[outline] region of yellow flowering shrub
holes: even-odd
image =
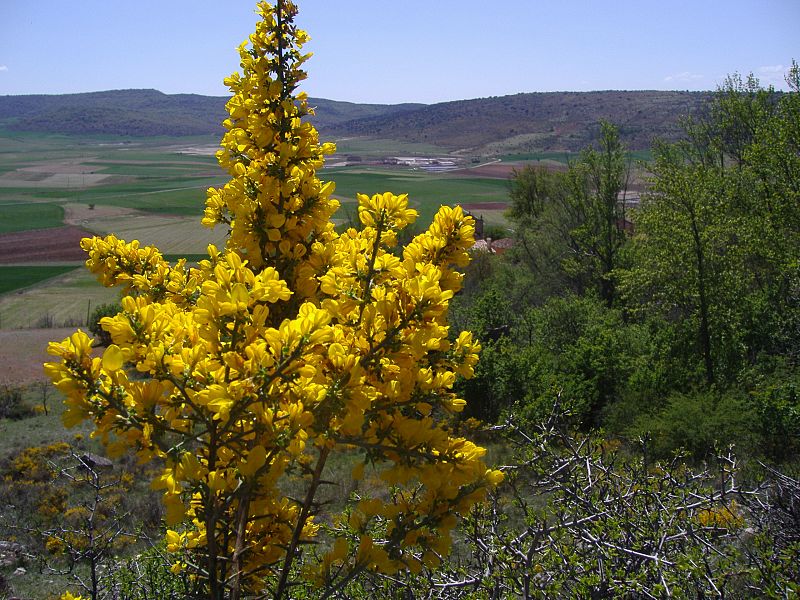
[[[698,511],[695,518],[698,523],[704,527],[724,529],[735,529],[743,527],[745,522],[738,504],[734,499],[728,503]]]
[[[315,175],[334,145],[319,143],[317,132],[305,117],[313,114],[305,94],[295,91],[304,78],[302,46],[308,35],[294,26],[295,6],[287,0],[274,6],[259,2],[257,29],[239,49],[243,71],[225,79],[232,92],[218,162],[232,177],[222,188],[208,190],[203,225],[230,227],[226,248],[208,247],[208,259],[191,268],[182,260],[170,265],[157,249],[111,237],[83,239],[88,268],[107,286],[123,286],[122,312],[101,322],[113,342],[99,355],[93,355],[92,341],[82,330],[48,348],[60,361],[45,364],[46,371],[65,396],[67,427],[89,419],[111,454],[134,450],[142,461],[163,458],[166,467],[153,483],[167,504],[167,549],[191,556],[176,563],[200,578],[213,599],[243,593],[285,595],[301,549],[320,534],[318,495],[332,451],[359,452],[354,477],[368,467],[385,485],[374,497],[363,497],[353,511],[354,527],[361,535],[357,548],[337,540],[318,565],[306,566],[305,574],[322,586],[333,586],[365,568],[388,573],[415,568],[448,551],[456,514],[463,514],[503,477],[480,461],[485,450],[452,432],[449,418],[465,406],[452,390],[457,375],[471,377],[480,346],[467,331],[451,337],[447,316],[449,301],[459,289],[474,237],[474,222],[458,208],[442,206],[429,228],[398,249],[398,233],[417,218],[405,194],[358,195],[359,228],[337,233],[331,219],[338,207],[333,186]],[[284,491],[289,477],[302,482],[303,494],[291,496]],[[374,540],[369,531],[381,519],[385,536]]]

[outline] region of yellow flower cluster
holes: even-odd
[[[480,347],[467,331],[451,337],[447,319],[448,303],[458,290],[474,237],[474,222],[458,208],[442,207],[427,230],[398,251],[397,233],[417,218],[406,197],[387,193],[358,197],[361,228],[336,233],[330,219],[339,204],[330,197],[334,184],[321,182],[315,175],[333,146],[319,143],[316,130],[304,118],[311,113],[305,95],[294,91],[305,75],[299,68],[308,56],[300,52],[307,35],[292,24],[296,8],[286,0],[275,8],[262,2],[257,30],[240,49],[243,72],[225,80],[232,90],[219,162],[233,177],[223,188],[208,190],[204,225],[227,224],[231,233],[224,251],[209,246],[209,258],[190,270],[183,261],[170,266],[157,250],[113,238],[84,240],[88,266],[105,285],[123,285],[122,313],[101,322],[113,342],[100,356],[93,353],[92,340],[80,330],[48,350],[61,361],[45,364],[46,371],[66,397],[65,425],[70,426],[88,418],[111,453],[134,449],[143,461],[160,456],[166,467],[152,485],[164,491],[168,522],[167,545],[171,551],[196,553],[203,566],[198,575],[219,582],[243,581],[244,590],[262,591],[269,575],[284,579],[301,545],[317,534],[315,497],[332,450],[358,450],[361,465],[373,465],[393,493],[362,501],[354,512],[356,529],[363,532],[361,545],[347,558],[338,542],[313,576],[323,583],[331,578],[330,565],[347,560],[353,569],[412,570],[448,550],[454,521],[503,478],[482,463],[483,449],[451,432],[448,415],[461,411],[465,403],[452,390],[457,375],[471,377]],[[367,534],[370,522],[377,519],[388,521],[388,539],[378,542]],[[305,494],[296,499],[283,492],[286,477],[304,480]]]
[[[229,116],[223,123],[226,129],[217,156],[220,164],[233,178],[221,189],[209,189],[203,224],[210,227],[220,223],[229,224],[231,229],[229,247],[242,255],[253,268],[259,269],[268,263],[275,266],[287,277],[292,288],[296,288],[290,276],[291,266],[307,254],[315,241],[328,242],[332,232],[331,217],[340,204],[329,197],[334,187],[332,183],[322,183],[314,173],[322,167],[324,155],[334,153],[334,144],[320,144],[315,128],[304,118],[313,113],[306,95],[294,91],[306,75],[300,67],[310,57],[300,49],[309,36],[291,24],[297,9],[289,2],[283,2],[281,14],[262,1],[257,9],[262,18],[249,40],[238,47],[244,74],[235,73],[224,81],[233,94],[227,105]]]
[[[717,507],[702,510],[697,513],[696,520],[700,525],[704,527],[726,529],[734,529],[741,528],[744,524],[744,519],[741,514],[741,510],[735,500],[731,500],[727,505],[721,505]]]

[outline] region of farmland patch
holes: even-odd
[[[507,180],[512,176],[515,170],[519,170],[526,166],[540,167],[550,170],[565,170],[566,168],[564,164],[554,160],[548,159],[531,161],[497,161],[469,168],[456,171],[453,174],[465,177],[478,177],[493,178]]]
[[[17,289],[24,288],[60,275],[75,269],[75,265],[51,265],[33,266],[28,265],[24,266],[0,266],[0,295]]]
[[[62,329],[0,330],[0,384],[9,385],[19,385],[41,380],[45,378],[42,368],[42,363],[54,359],[45,352],[49,341],[64,339],[74,332],[74,328]]]
[[[0,206],[0,234],[15,232],[20,232],[33,229],[43,229],[63,226],[64,211],[61,206],[51,203],[27,203],[7,204]]]
[[[499,226],[505,228],[509,228],[512,224],[506,215],[508,207],[507,203],[498,202],[500,203],[468,203],[461,206],[466,211],[477,218],[482,218],[486,224]]]
[[[420,228],[427,225],[441,205],[451,205],[475,202],[504,202],[507,198],[507,184],[503,179],[474,177],[465,178],[446,174],[437,174],[414,171],[353,169],[328,170],[322,175],[336,182],[335,196],[346,201],[354,201],[358,193],[372,194],[389,191],[399,194],[408,192],[410,205],[418,210],[420,214],[418,221]]]
[[[79,203],[66,203],[63,205],[64,213],[64,222],[69,225],[81,226],[87,229],[92,229],[91,224],[95,221],[107,221],[111,219],[121,220],[140,213],[133,209],[125,207],[98,205],[91,205]]]
[[[96,185],[109,179],[110,175],[104,174],[96,174],[76,175],[61,173],[32,172],[16,170],[8,172],[0,176],[0,187],[23,188],[81,188]]]
[[[87,227],[99,235],[113,234],[127,241],[139,240],[141,245],[156,245],[162,253],[176,255],[203,253],[211,242],[221,248],[225,243],[227,230],[223,227],[218,227],[212,230],[201,226],[199,217],[178,217],[151,215],[134,212],[130,212],[123,216],[117,215],[83,221]]]
[[[7,233],[0,235],[0,264],[84,261],[85,254],[80,247],[80,240],[90,234],[83,229],[73,226],[63,226],[50,229],[45,229]]]
[[[82,268],[77,268],[61,276],[28,288],[0,296],[0,329],[21,329],[66,326],[85,326],[92,309],[100,304],[118,301],[120,289],[116,288],[106,288],[100,285],[92,274]]]

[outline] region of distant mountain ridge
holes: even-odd
[[[599,91],[530,93],[441,103],[430,105],[408,103],[395,105],[363,104],[311,98],[309,103],[316,108],[314,123],[325,137],[362,136],[432,144],[452,150],[464,149],[494,152],[526,152],[579,149],[595,138],[599,119],[607,119],[619,126],[623,141],[632,149],[647,149],[655,136],[673,140],[680,133],[679,118],[700,110],[711,93],[656,91]],[[94,92],[78,94],[0,96],[0,128],[9,130],[75,134],[101,134],[131,136],[183,136],[221,133],[227,98],[192,94],[165,94],[155,89]]]
[[[185,136],[220,132],[226,98],[187,94],[168,95],[152,89],[136,89],[57,95],[36,95],[0,96],[0,126],[10,130],[73,134],[101,134],[131,136]]]
[[[223,133],[222,122],[227,116],[225,107],[228,97],[207,96],[194,94],[167,94],[151,89],[132,89],[58,95],[32,95],[0,96],[0,127],[15,131],[28,131],[73,134],[100,134],[134,136],[184,136]],[[323,99],[311,99],[311,105],[317,107],[319,113],[315,118],[316,125],[321,128],[337,123],[420,108],[421,104],[376,105],[334,101]]]
[[[654,137],[673,140],[681,134],[680,119],[701,109],[712,95],[707,92],[650,91],[599,91],[595,92],[558,92],[532,93],[441,103],[390,115],[379,115],[333,125],[329,133],[377,137],[414,142],[434,143],[455,149],[503,147],[510,151],[527,152],[555,150],[577,150],[584,147],[597,136],[600,118],[610,121],[619,127],[622,139],[631,150],[649,149]]]

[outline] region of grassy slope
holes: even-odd
[[[119,290],[102,287],[89,272],[82,268],[76,269],[72,268],[68,273],[15,293],[0,296],[0,329],[14,329],[36,327],[48,322],[51,326],[74,325],[85,325],[86,320],[92,309],[100,304],[118,301]]]
[[[343,210],[352,212],[353,208],[348,206],[348,202],[355,202],[356,193],[374,194],[389,191],[397,194],[408,193],[411,205],[421,212],[417,223],[421,227],[427,225],[441,205],[467,204],[474,202],[507,202],[507,184],[505,180],[484,178],[463,178],[446,174],[356,168],[326,170],[321,176],[336,183],[335,195],[345,202]]]
[[[29,266],[0,266],[0,294],[4,294],[12,291],[30,286],[74,270],[74,266]]]
[[[23,204],[6,204],[0,205],[0,233],[4,233],[29,230],[33,228],[40,229],[57,227],[63,225],[64,212],[63,208],[57,204],[47,203],[27,203]]]

